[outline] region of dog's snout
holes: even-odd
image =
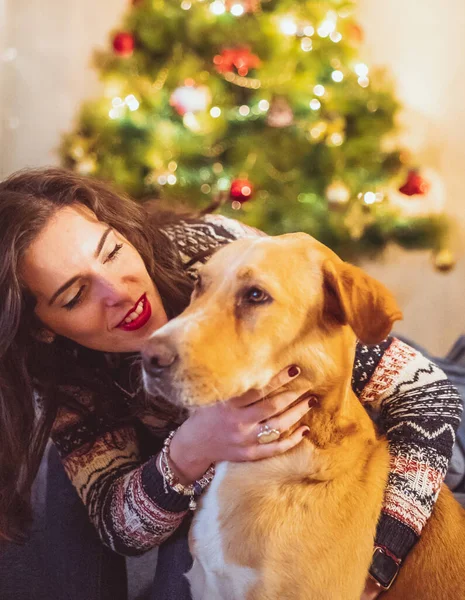
[[[148,375],[156,376],[159,375],[170,367],[176,362],[177,356],[176,350],[165,340],[159,340],[155,339],[150,340],[142,353],[143,366]]]

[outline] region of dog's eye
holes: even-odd
[[[196,272],[194,279],[194,283],[193,292],[198,294],[199,293],[202,291],[203,287],[203,283],[200,276]]]
[[[270,300],[270,296],[263,290],[257,287],[250,287],[246,292],[244,296],[245,300],[250,303],[255,304],[260,304],[266,302]]]

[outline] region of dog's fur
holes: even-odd
[[[309,426],[311,435],[286,454],[257,462],[219,464],[214,481],[204,496],[193,523],[190,542],[195,564],[189,574],[194,600],[360,600],[372,554],[376,524],[380,514],[389,468],[387,440],[377,437],[373,423],[350,388],[356,338],[368,344],[382,341],[401,314],[389,291],[359,269],[341,261],[333,252],[306,234],[291,234],[277,237],[239,240],[218,251],[201,271],[201,280],[186,311],[154,334],[144,354],[166,366],[154,377],[144,374],[147,388],[189,408],[214,403],[266,385],[276,373],[292,363],[301,366],[302,374],[288,385],[301,394],[310,391],[319,400],[301,421]],[[388,600],[465,599],[465,514],[445,485],[418,543],[409,554],[393,587],[382,597]],[[264,290],[270,299],[254,304],[248,295],[252,287]]]

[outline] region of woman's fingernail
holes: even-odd
[[[300,373],[300,369],[297,366],[293,365],[288,369],[288,373],[289,377],[295,377]]]
[[[308,437],[310,433],[310,429],[308,428],[304,430],[302,434],[302,437]]]
[[[317,404],[317,400],[315,396],[311,396],[308,401],[308,405],[311,409],[312,408]]]

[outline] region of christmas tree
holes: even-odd
[[[200,210],[215,202],[221,211],[272,234],[306,230],[343,256],[353,259],[381,250],[390,241],[408,248],[442,248],[447,227],[443,214],[440,181],[427,176],[395,142],[395,116],[399,107],[385,73],[371,69],[359,58],[363,32],[353,18],[353,2],[334,0],[132,0],[119,31],[112,32],[108,50],[94,55],[105,88],[102,97],[83,104],[75,130],[64,137],[60,152],[65,166],[112,181],[137,199],[159,198],[165,203],[189,205]]]

